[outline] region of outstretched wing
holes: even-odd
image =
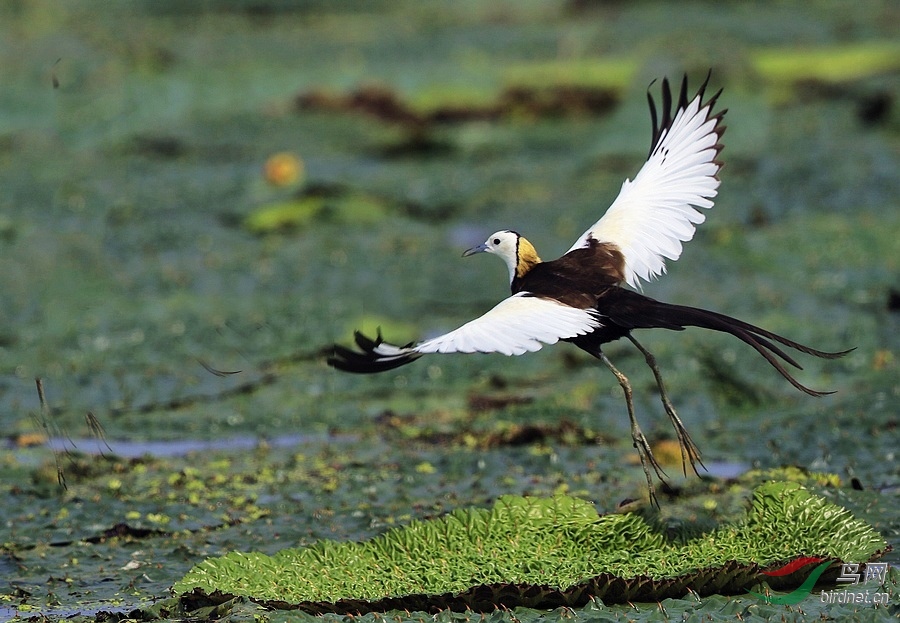
[[[336,345],[328,361],[329,365],[348,372],[371,373],[388,370],[410,363],[424,354],[435,353],[500,353],[510,356],[539,350],[543,345],[589,333],[602,326],[595,310],[571,307],[554,300],[537,297],[525,292],[520,292],[502,301],[487,313],[444,335],[402,347],[383,342],[380,335],[373,341],[357,331],[355,338],[359,351]]]
[[[662,81],[662,118],[658,122],[655,102],[648,92],[653,128],[652,143],[648,159],[633,181],[626,179],[618,196],[601,219],[583,234],[569,250],[585,247],[589,238],[616,245],[625,257],[625,281],[633,287],[640,288],[639,279],[649,281],[665,272],[665,259],[678,260],[682,250],[682,243],[693,238],[696,225],[705,221],[705,215],[696,208],[712,208],[719,184],[717,174],[723,164],[716,159],[723,146],[719,142],[725,129],[721,119],[726,111],[712,112],[721,90],[704,103],[703,99],[709,76],[689,103],[687,96],[687,76],[684,77],[673,117],[672,110],[672,94],[667,79]]]

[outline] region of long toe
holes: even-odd
[[[659,480],[665,481],[666,475],[660,464],[656,459],[648,442],[639,427],[635,425],[632,429],[633,444],[638,453],[648,486],[648,492],[651,504],[659,508],[659,504],[656,494],[651,468]]]
[[[698,464],[705,469],[699,449],[679,418],[673,413],[671,416],[672,422],[676,432],[676,436],[681,450],[684,475],[687,475],[687,468],[689,463],[694,473],[699,476],[697,466]]]

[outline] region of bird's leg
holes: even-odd
[[[660,465],[655,458],[648,442],[642,432],[635,416],[632,387],[626,376],[616,368],[604,353],[599,348],[595,354],[610,370],[616,377],[624,393],[631,426],[631,432],[633,444],[639,455],[643,470],[647,481],[650,501],[654,506],[659,507],[650,470],[651,466],[659,479],[663,480],[665,475]]]
[[[704,467],[699,449],[694,442],[676,412],[674,407],[669,398],[659,369],[655,359],[651,352],[644,347],[629,333],[626,337],[644,354],[646,362],[653,372],[664,408],[675,430],[682,456],[683,468],[685,475],[687,474],[687,466],[689,462],[695,474],[699,475],[697,468],[697,463]]]

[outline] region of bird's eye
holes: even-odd
[[[496,238],[491,242],[495,245],[499,245],[501,242],[502,241],[498,238]]]

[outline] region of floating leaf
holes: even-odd
[[[900,70],[900,46],[894,41],[871,41],[857,44],[803,49],[793,48],[784,49],[772,48],[761,49],[754,52],[751,57],[754,68],[765,78],[774,82],[789,82],[818,80],[824,82],[839,82],[863,78],[875,74]]]
[[[305,197],[299,199],[266,205],[256,210],[246,217],[244,224],[245,228],[256,234],[261,234],[302,227],[310,223],[323,208],[324,200],[319,197]]]
[[[785,576],[765,576],[762,571],[799,558],[813,556],[824,560],[866,562],[881,556],[889,547],[876,532],[845,510],[812,493],[796,483],[774,482],[757,487],[745,520],[698,535],[679,537],[635,514],[598,515],[590,503],[564,495],[547,498],[500,497],[492,509],[463,508],[436,519],[416,521],[362,543],[323,541],[306,548],[283,550],[272,556],[234,552],[199,564],[174,586],[187,610],[243,596],[269,607],[299,609],[312,613],[454,609],[492,610],[500,606],[545,608],[583,605],[593,596],[612,604],[628,601],[654,601],[686,595],[689,589],[699,595],[740,593],[764,581],[780,589],[802,583],[808,564]]]

